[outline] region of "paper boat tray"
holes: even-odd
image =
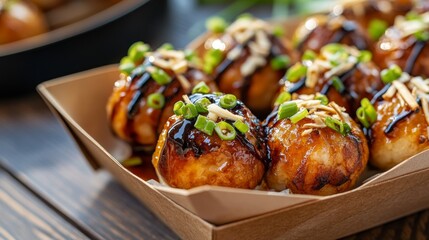
[[[108,126],[105,108],[106,102],[118,77],[117,65],[111,65],[46,82],[38,86],[39,92],[51,109],[58,117],[69,132],[88,161],[95,169],[102,168],[106,169],[132,193],[145,204],[180,236],[189,239],[215,239],[238,238],[246,239],[261,238],[310,238],[317,234],[318,238],[337,238],[360,231],[429,207],[429,152],[423,152],[407,160],[390,170],[374,176],[356,189],[340,194],[324,197],[304,195],[288,195],[280,193],[207,186],[199,187],[189,190],[184,190],[150,184],[135,176],[120,164],[117,159],[123,159],[131,151],[127,145],[113,136]]]

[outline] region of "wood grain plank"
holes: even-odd
[[[0,161],[25,185],[32,189],[44,199],[50,202],[52,206],[62,212],[93,235],[103,239],[177,239],[176,235],[121,186],[106,172],[93,172],[87,164],[69,137],[38,96],[35,95],[24,99],[4,101],[0,104]]]
[[[0,170],[0,211],[1,215],[0,220],[0,239],[88,239],[86,236],[45,205],[7,174]]]

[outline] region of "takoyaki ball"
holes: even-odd
[[[361,50],[370,49],[371,44],[364,30],[357,23],[342,16],[328,15],[318,15],[307,18],[301,25],[297,27],[293,37],[293,46],[298,49],[301,55],[307,50],[311,50],[317,52],[325,45],[331,43],[339,43],[353,46]]]
[[[374,51],[374,57],[380,68],[387,68],[392,65],[395,64],[402,68],[405,72],[415,75],[429,76],[429,12],[419,14],[412,12],[404,16],[398,16],[393,27],[388,29],[378,42]]]
[[[399,163],[429,147],[429,113],[428,100],[429,86],[428,81],[420,77],[411,77],[407,74],[403,73],[399,80],[395,80],[387,86],[386,90],[380,93],[384,93],[377,101],[373,101],[373,106],[368,103],[362,108],[374,108],[369,112],[377,112],[373,121],[367,121],[366,125],[369,129],[371,159],[369,163],[383,170],[391,168]],[[360,113],[358,117],[363,118],[364,114]],[[371,115],[366,109],[366,115]],[[392,68],[388,71],[393,71]]]
[[[266,122],[267,128],[267,145],[271,163],[266,176],[266,182],[269,188],[279,191],[289,189],[292,193],[322,195],[328,195],[346,191],[353,187],[366,166],[369,154],[366,138],[357,124],[345,113],[345,109],[332,102],[328,104],[316,99],[315,95],[307,96],[300,95],[298,99],[284,102],[279,107]]]
[[[378,69],[371,60],[371,53],[367,51],[360,51],[353,47],[340,44],[329,44],[321,48],[320,54],[316,54],[312,51],[308,51],[303,56],[302,61],[289,68],[285,76],[280,82],[285,84],[283,91],[291,93],[306,94],[314,94],[319,92],[340,105],[345,107],[349,113],[354,113],[359,105],[362,98],[371,98],[382,86]]]
[[[180,100],[182,95],[190,93],[193,87],[201,83],[211,84],[210,80],[207,75],[193,66],[191,62],[186,59],[184,52],[173,50],[159,49],[154,52],[149,52],[149,46],[139,42],[130,47],[129,53],[127,57],[123,58],[120,65],[121,73],[121,79],[115,82],[113,92],[110,97],[107,104],[107,111],[112,130],[118,137],[129,142],[134,145],[145,150],[150,151],[154,149],[158,136],[162,129],[164,124],[173,113],[173,105],[176,101]]]
[[[0,44],[8,43],[45,33],[48,29],[47,23],[43,13],[38,10],[34,5],[25,1],[17,0],[18,1],[10,0],[0,1]]]
[[[237,20],[228,27],[221,33],[211,35],[205,41],[197,50],[203,61],[204,70],[212,76],[217,84],[221,92],[230,93],[235,95],[240,99],[259,117],[265,117],[271,110],[271,104],[275,94],[278,90],[277,82],[284,74],[286,70],[296,59],[296,55],[292,49],[281,39],[274,34],[273,26],[268,23],[261,20],[250,17],[242,17]]]
[[[376,41],[382,36],[387,28],[393,25],[394,22],[397,15],[404,15],[413,8],[414,4],[412,0],[372,0],[368,1],[364,0],[350,0],[341,6],[339,5],[334,8],[333,13],[338,15],[341,14],[348,19],[355,21],[364,29],[366,30],[371,40]]]
[[[266,169],[267,161],[266,148],[263,129],[259,121],[241,101],[236,100],[235,95],[195,94],[184,98],[185,102],[179,102],[175,105],[176,115],[169,118],[161,134],[152,160],[160,181],[172,187],[187,189],[204,185],[212,185],[238,188],[253,189],[261,183]]]

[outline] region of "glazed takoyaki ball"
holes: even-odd
[[[369,163],[383,170],[391,168],[399,163],[429,147],[428,127],[429,115],[428,99],[429,85],[427,81],[420,77],[410,77],[407,73],[402,73],[400,80],[395,80],[387,86],[389,88],[384,93],[377,101],[373,101],[377,116],[376,121],[370,126],[369,130],[371,159]]]
[[[395,63],[405,71],[413,75],[429,76],[429,12],[421,14],[411,13],[404,17],[399,15],[394,26],[388,29],[378,42],[374,51],[374,58],[380,68],[387,68]]]
[[[326,15],[317,15],[308,18],[297,27],[293,36],[293,44],[296,49],[298,49],[301,55],[307,50],[311,50],[317,52],[325,45],[331,43],[340,43],[355,47],[361,50],[370,49],[371,45],[366,32],[355,22],[351,20],[348,20],[342,16]]]
[[[224,32],[209,36],[197,50],[203,61],[205,71],[211,75],[217,84],[221,92],[230,93],[235,95],[240,99],[259,117],[265,117],[271,110],[271,104],[275,94],[279,90],[278,81],[284,74],[286,70],[296,59],[296,54],[291,48],[290,44],[273,34],[273,26],[261,20],[253,18],[240,18],[226,28]]]
[[[161,50],[145,58],[143,63],[139,65],[130,73],[123,72],[121,79],[115,82],[113,91],[107,103],[107,112],[113,132],[120,138],[130,143],[141,150],[152,151],[156,144],[159,135],[162,129],[164,124],[173,113],[173,105],[176,101],[180,100],[183,94],[187,94],[191,92],[193,87],[200,83],[207,83],[212,89],[216,89],[206,74],[195,68],[182,58],[183,52],[171,50]],[[123,61],[122,66],[129,63]]]
[[[320,54],[314,54],[313,57],[303,56],[302,61],[296,64],[289,69],[285,76],[279,83],[284,84],[283,91],[300,94],[310,94],[321,93],[327,96],[331,100],[346,108],[349,113],[353,115],[356,110],[360,105],[361,99],[366,98],[372,99],[374,95],[383,85],[380,79],[378,67],[371,61],[371,54],[366,51],[360,51],[353,47],[340,44],[329,44],[321,48]],[[300,67],[304,69],[297,79],[295,72],[299,72]]]
[[[348,19],[355,21],[365,30],[366,30],[371,40],[376,41],[384,32],[388,27],[392,26],[395,20],[396,16],[405,14],[412,9],[414,5],[414,1],[408,0],[372,0],[368,1],[356,0],[350,0],[341,6],[339,5],[334,7],[333,14],[341,14]]]
[[[206,98],[210,102],[209,113],[204,113],[192,118],[176,115],[169,118],[161,134],[152,160],[160,181],[172,187],[187,189],[204,185],[212,185],[238,188],[253,189],[261,183],[267,164],[266,146],[264,140],[264,133],[259,121],[243,103],[238,100],[235,107],[228,110],[222,108],[219,102],[223,97],[211,94],[196,94],[189,97],[194,105],[202,98]],[[248,130],[242,125],[237,128],[229,114],[242,118],[241,123],[247,125]],[[200,117],[204,117],[206,121],[213,121],[210,124],[206,123],[202,125],[205,130],[197,126]],[[216,123],[218,129],[212,130],[209,125]],[[226,111],[230,113],[225,115],[221,112]],[[233,130],[235,137],[231,138],[230,139]],[[225,128],[225,122],[230,126]],[[218,130],[223,132],[219,134]],[[210,134],[206,133],[211,130]]]
[[[45,18],[42,12],[36,7],[32,4],[28,2],[19,0],[17,1],[11,0],[7,0],[0,3],[0,44],[8,43],[35,36],[44,33],[48,30],[48,26]]]
[[[344,115],[350,129],[341,131],[339,125],[337,125],[337,131],[331,128],[323,125],[323,121],[316,120],[315,115],[310,114],[305,118],[295,123],[290,119],[279,119],[278,115],[269,121],[268,128],[267,144],[269,155],[271,160],[271,164],[266,175],[266,182],[269,188],[278,191],[289,189],[292,193],[301,194],[324,195],[329,195],[346,191],[351,189],[356,183],[367,164],[369,153],[366,139],[359,127],[348,115]],[[343,124],[345,123],[338,120],[338,124]]]

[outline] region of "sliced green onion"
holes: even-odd
[[[282,26],[280,25],[276,25],[275,27],[274,25],[273,34],[273,35],[280,38],[281,37],[284,35],[284,30]]]
[[[326,95],[324,95],[319,93],[317,94],[316,95],[315,100],[320,100],[322,105],[326,105],[325,106],[329,103],[329,101]]]
[[[282,92],[282,94],[281,92],[275,101],[274,105],[277,106],[285,102],[290,100],[291,98],[291,94],[288,92]]]
[[[306,50],[303,55],[302,58],[303,61],[307,61],[305,60],[311,61],[315,60],[317,56],[315,52],[311,50]]]
[[[164,107],[165,101],[165,97],[160,93],[153,93],[148,96],[147,101],[148,106],[155,109],[162,109]]]
[[[414,20],[421,20],[422,18],[419,13],[418,13],[414,11],[412,11],[408,12],[405,16],[405,19],[409,21]]]
[[[223,33],[227,27],[228,25],[228,23],[222,18],[217,16],[209,18],[206,22],[206,26],[207,30],[208,30],[215,33]]]
[[[338,76],[334,76],[330,81],[332,82],[332,86],[340,93],[342,93],[345,89],[345,87],[343,83],[339,77]]]
[[[374,107],[369,100],[370,99],[365,98],[361,100],[361,107],[358,108],[356,112],[357,117],[358,119],[362,124],[365,128],[369,128],[377,119],[377,113]]]
[[[233,124],[236,129],[240,131],[240,132],[244,134],[249,130],[249,126],[245,123],[240,120],[236,120]]]
[[[382,20],[378,19],[374,19],[372,20],[371,20],[368,26],[368,33],[371,39],[374,40],[378,40],[385,32],[389,25],[388,24],[388,23]]]
[[[322,47],[320,51],[323,53],[329,53],[331,55],[337,54],[341,52],[345,52],[345,49],[343,45],[339,43],[331,43]]]
[[[297,110],[299,110],[297,105],[296,102],[283,102],[279,107],[278,114],[278,118],[279,120],[292,117],[294,115],[299,111]]]
[[[205,82],[200,82],[196,85],[195,86],[192,91],[192,94],[199,93],[206,94],[210,92],[210,88],[207,86]]]
[[[300,63],[297,63],[287,70],[285,77],[286,79],[287,80],[291,82],[296,82],[306,75],[307,69],[308,68]]]
[[[231,94],[226,94],[220,98],[220,102],[219,102],[221,107],[225,109],[230,109],[234,108],[237,104],[237,99],[235,95]]]
[[[121,62],[119,66],[119,69],[121,73],[128,75],[132,74],[131,73],[135,68],[135,64],[133,62],[125,61],[123,63],[122,59]]]
[[[134,156],[136,157],[132,157],[124,160],[120,163],[125,167],[134,167],[140,165],[144,164],[143,163],[142,159],[140,157]]]
[[[252,19],[255,17],[250,13],[244,13],[240,14],[237,18],[237,20],[240,19]]]
[[[394,64],[387,69],[382,70],[381,73],[381,77],[382,81],[386,84],[393,82],[393,81],[398,79],[402,74],[402,70],[401,69],[398,65]]]
[[[213,94],[217,96],[221,96],[225,94],[221,92],[213,92]]]
[[[201,115],[198,115],[197,119],[194,125],[195,128],[211,136],[216,126],[216,124],[214,121],[210,120],[206,117]]]
[[[135,62],[140,61],[143,59],[145,54],[149,51],[150,51],[150,46],[140,41],[138,42],[136,42],[131,45],[128,50],[128,56],[131,60]]]
[[[208,113],[208,109],[207,106],[211,104],[210,100],[206,98],[202,98],[195,102],[195,104],[196,108],[199,113]]]
[[[155,70],[150,73],[152,78],[160,85],[165,85],[171,82],[172,80],[172,78],[163,70],[159,68],[155,68]]]
[[[173,107],[173,111],[175,115],[179,116],[183,115],[183,106],[185,106],[185,103],[181,101],[179,101],[175,103]]]
[[[287,67],[290,63],[290,59],[288,55],[280,55],[273,58],[270,63],[272,68],[275,70],[279,70],[287,68]]]
[[[331,117],[326,117],[325,122],[326,126],[336,131],[345,136],[346,135],[351,131],[351,130],[350,126],[346,123],[344,123],[339,120],[335,119]]]
[[[290,118],[291,122],[295,124],[296,123],[303,119],[309,114],[307,109],[305,108],[304,108],[292,116]]]
[[[198,112],[195,105],[191,103],[188,103],[181,108],[182,110],[183,117],[186,119],[192,119],[198,116]]]
[[[223,56],[223,54],[221,50],[217,49],[210,49],[204,54],[203,61],[204,62],[203,69],[206,73],[211,74],[213,71],[222,60]]]
[[[165,43],[158,48],[158,49],[167,50],[174,50],[174,46],[170,43]]]
[[[358,57],[358,61],[364,63],[371,61],[372,57],[372,53],[371,52],[366,50],[362,50],[362,52],[361,50]]]
[[[193,58],[196,57],[196,54],[193,50],[187,49],[184,51],[185,57],[185,59],[189,61],[192,61]]]
[[[218,136],[223,140],[231,140],[235,139],[236,135],[236,132],[233,126],[232,126],[228,123],[224,121],[223,121],[216,123],[216,125],[215,130]]]
[[[419,41],[428,41],[429,39],[429,32],[427,31],[419,31],[415,33],[414,32],[414,37]]]

